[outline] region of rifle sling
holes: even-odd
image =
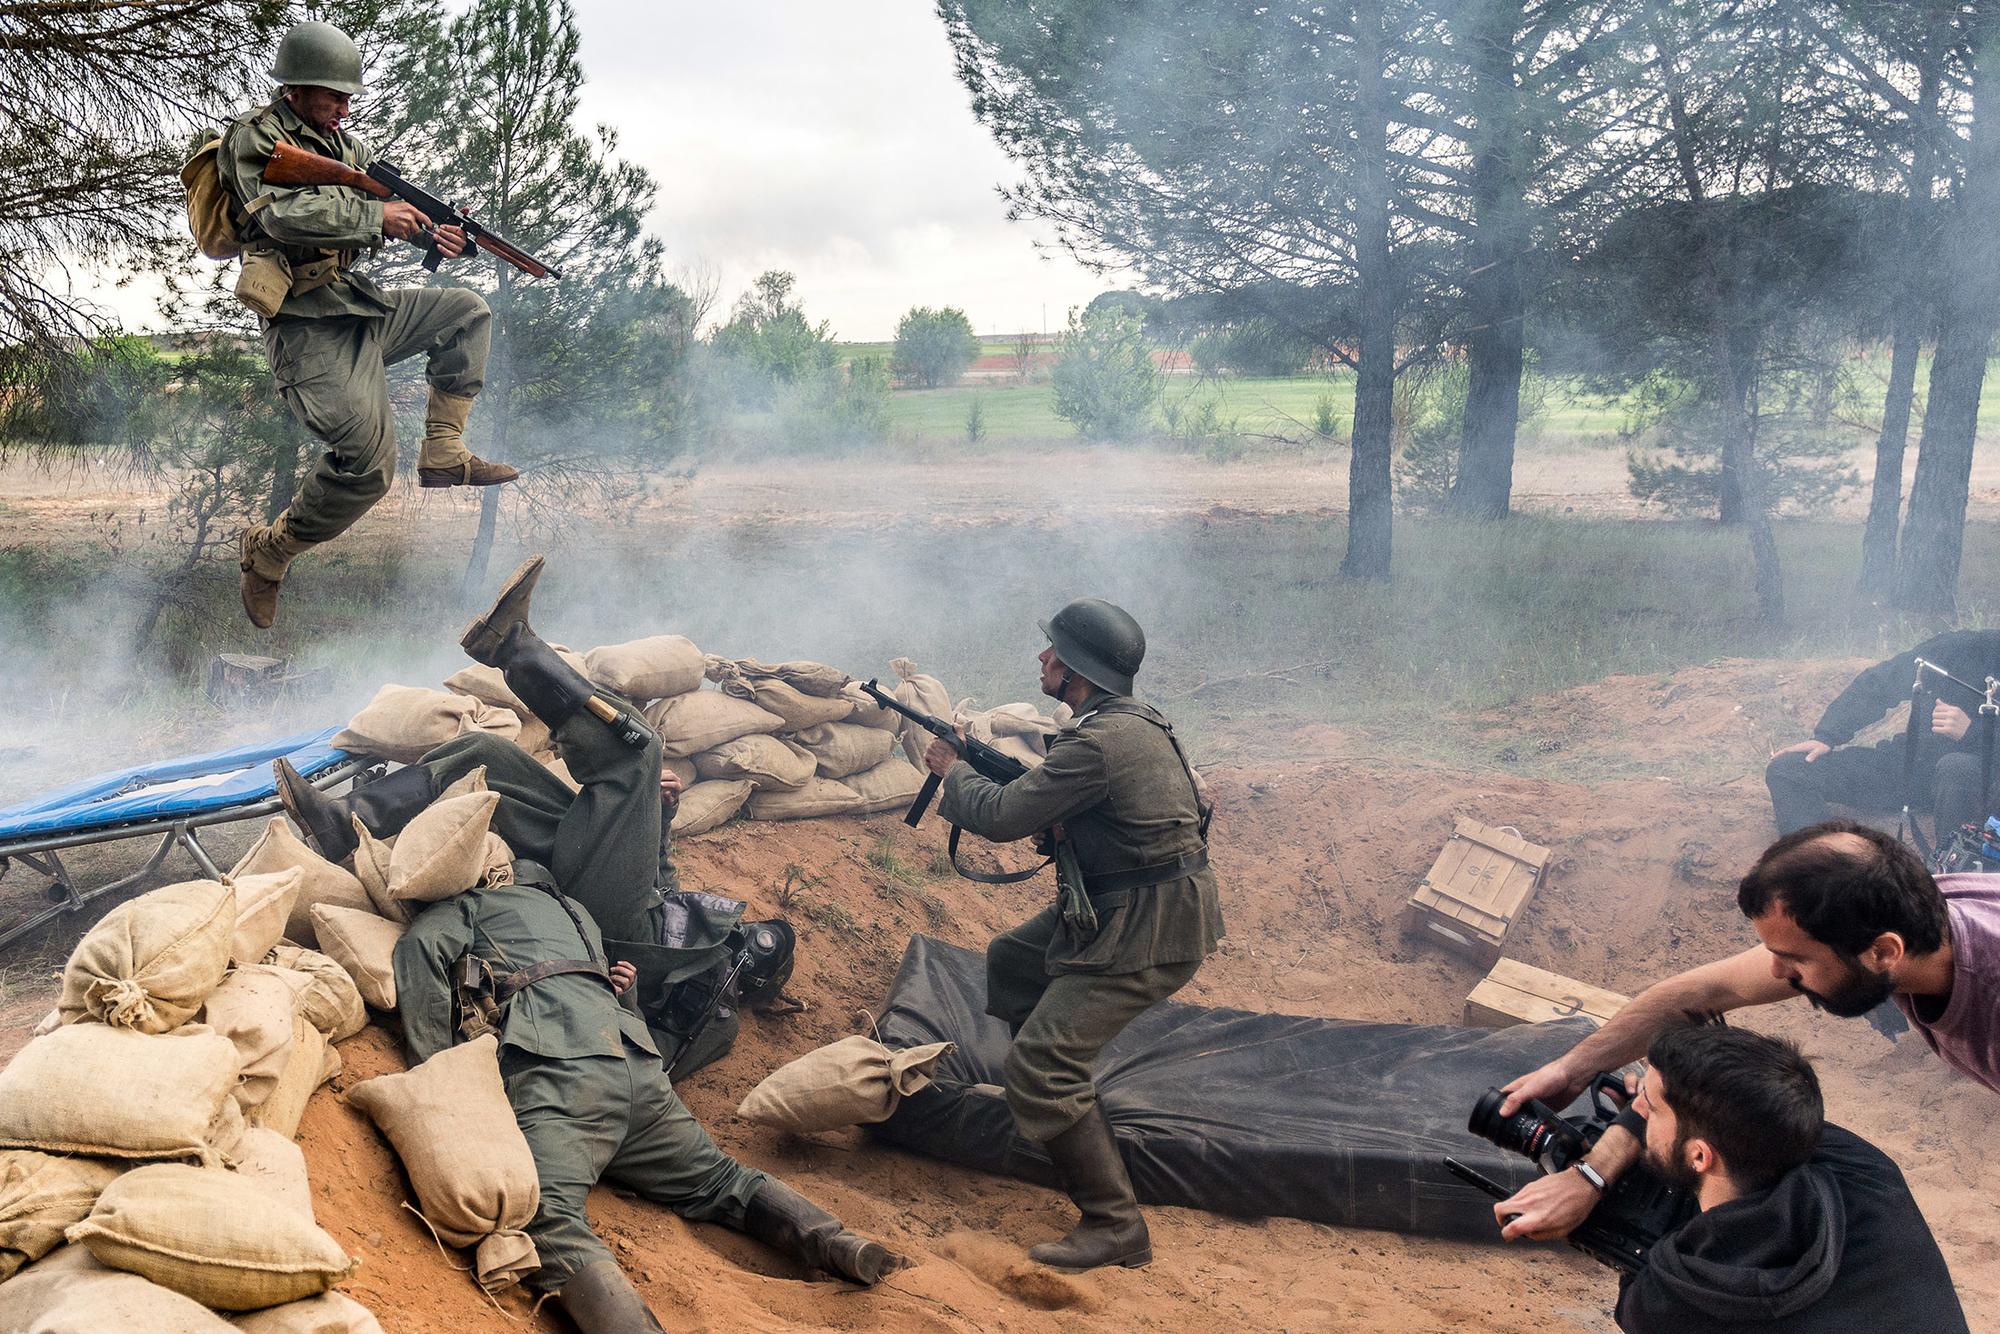
[[[495,1004],[503,1005],[522,990],[548,977],[566,974],[584,974],[596,977],[610,986],[610,978],[604,967],[595,960],[558,959],[540,962],[506,975],[495,980],[493,992]]]
[[[985,872],[969,869],[958,861],[958,849],[963,827],[953,824],[948,841],[948,853],[953,869],[962,877],[981,884],[1001,885],[1017,883],[1030,879],[1054,861],[1052,857],[1033,867],[1023,871],[1003,873]]]

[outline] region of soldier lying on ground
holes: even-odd
[[[633,970],[614,967],[620,941],[660,940],[663,770],[660,741],[619,699],[598,693],[535,634],[527,623],[529,597],[542,562],[536,557],[513,575],[490,614],[472,625],[462,642],[476,660],[501,669],[509,688],[549,725],[581,790],[575,793],[519,747],[493,736],[459,738],[347,799],[327,799],[287,768],[279,768],[281,795],[303,829],[326,852],[327,832],[354,815],[378,837],[399,831],[453,779],[483,763],[490,788],[501,795],[491,824],[516,854],[513,884],[475,889],[438,902],[416,918],[394,951],[398,1004],[411,1057],[417,1063],[464,1037],[455,1014],[454,970],[469,953],[490,968],[502,1006],[497,1022],[506,1092],[537,1163],[541,1204],[528,1229],[544,1266],[527,1283],[554,1293],[584,1334],[660,1328],[585,1218],[585,1198],[599,1179],[612,1180],[693,1220],[718,1222],[755,1237],[812,1268],[871,1285],[904,1263],[894,1253],[843,1228],[839,1221],[777,1181],[724,1155],[679,1101],[644,1021],[623,1002]],[[607,724],[585,707],[599,697],[614,704],[620,721]],[[619,732],[637,727],[644,744],[629,746]]]

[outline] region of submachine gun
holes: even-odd
[[[1912,807],[1922,799],[1917,784],[1926,778],[1916,770],[1917,745],[1930,724],[1930,717],[1942,684],[1955,687],[1977,701],[1975,726],[1979,729],[1980,765],[1979,791],[1983,803],[1992,789],[1995,759],[1996,723],[2000,723],[2000,680],[1988,675],[1983,687],[1972,685],[1922,657],[1915,659],[1916,672],[1911,691],[1911,706],[1904,739],[1904,796],[1897,837],[1910,841],[1934,873],[2000,871],[2000,827],[1982,811],[1982,822],[1951,831],[1937,830],[1937,849],[1929,847],[1912,816]]]

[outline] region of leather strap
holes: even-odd
[[[1205,846],[1171,860],[1128,870],[1086,875],[1085,889],[1092,897],[1117,891],[1151,887],[1185,878],[1196,873],[1209,864]]]
[[[954,823],[948,841],[948,855],[954,870],[962,877],[981,884],[1000,885],[1018,883],[1031,878],[1054,861],[1052,857],[1027,870],[1008,873],[995,873],[978,871],[967,868],[958,862],[958,846],[963,829]]]
[[[540,962],[499,978],[494,982],[494,999],[496,1004],[503,1004],[524,989],[548,977],[567,974],[587,974],[598,978],[610,986],[610,978],[604,967],[594,960],[558,959]]]

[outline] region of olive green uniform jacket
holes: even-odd
[[[1214,874],[1207,867],[1155,886],[1091,894],[1099,925],[1093,935],[1081,936],[1064,923],[1055,904],[990,943],[987,953],[988,1011],[1016,1030],[1006,1067],[1008,1103],[1024,1136],[1040,1142],[1055,1137],[1088,1112],[1097,1098],[1090,1071],[1099,1053],[1136,1015],[1186,984],[1224,933]],[[1199,797],[1163,722],[1119,710],[1133,706],[1128,698],[1099,692],[1083,702],[1074,723],[1051,740],[1045,762],[1011,784],[994,784],[963,763],[953,766],[942,785],[941,814],[970,832],[995,841],[1013,841],[1061,824],[1086,879],[1165,863],[1204,848]]]

